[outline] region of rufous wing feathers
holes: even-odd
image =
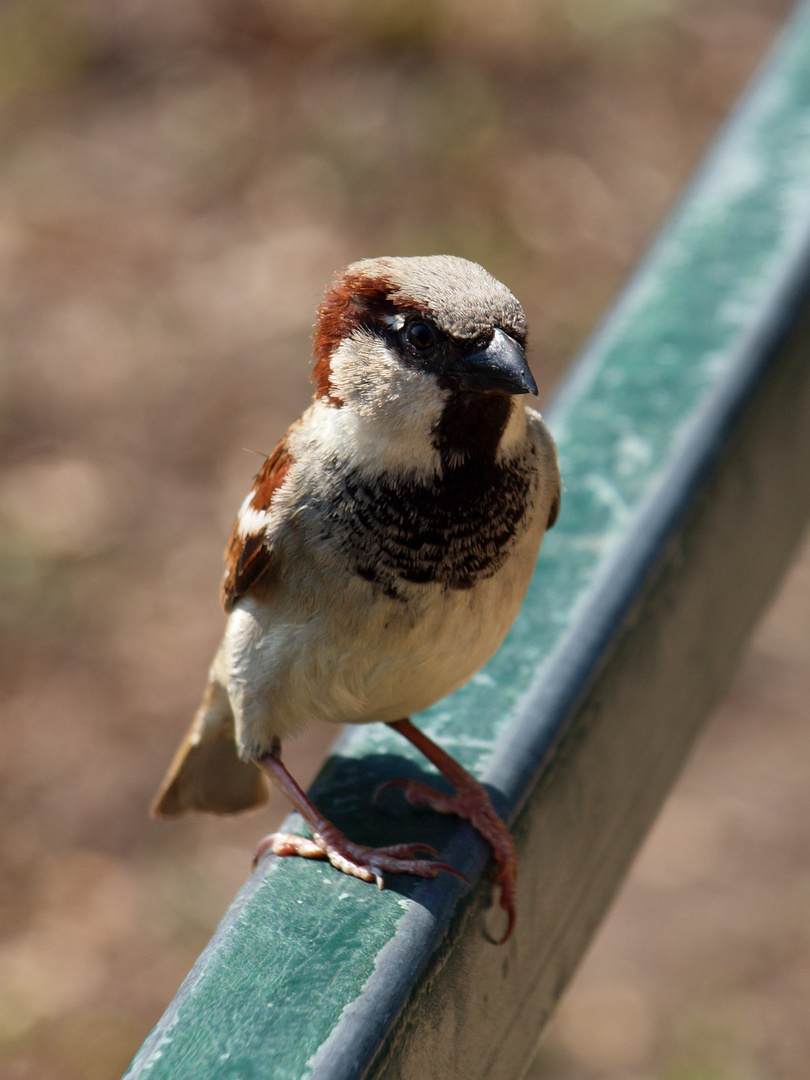
[[[254,485],[250,496],[235,522],[225,551],[226,573],[221,592],[222,604],[226,611],[230,612],[236,599],[247,592],[269,570],[271,559],[264,528],[256,530],[255,517],[268,514],[275,491],[283,484],[292,461],[286,446],[286,438],[280,441],[267,459],[254,481]],[[252,528],[246,528],[243,518],[245,511],[253,518]]]

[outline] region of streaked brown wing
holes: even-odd
[[[225,552],[226,572],[221,591],[222,604],[227,612],[231,610],[236,599],[246,593],[266,573],[272,562],[272,557],[267,545],[267,538],[264,529],[249,531],[244,529],[241,514],[235,521]],[[269,511],[274,495],[283,483],[293,460],[287,449],[285,436],[277,445],[255,478],[252,495],[246,508],[259,513]]]

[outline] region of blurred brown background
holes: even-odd
[[[286,809],[278,798],[261,818],[153,823],[145,807],[197,702],[222,622],[217,597],[224,537],[259,460],[306,402],[310,327],[315,305],[336,267],[367,255],[451,252],[481,261],[521,297],[532,325],[531,363],[546,398],[662,218],[786,15],[784,0],[8,0],[0,8],[0,633],[0,1074],[4,1080],[104,1080],[118,1076],[163,1009],[247,874],[253,843]],[[531,1076],[567,1080],[801,1080],[810,1069],[810,733],[804,721],[810,685],[810,551],[806,551],[754,643],[730,697],[700,747],[542,1045]],[[315,728],[288,748],[288,761],[301,779],[310,777],[334,731]]]

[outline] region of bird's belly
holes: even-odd
[[[387,644],[381,639],[377,657],[370,657],[365,673],[365,707],[361,716],[342,718],[350,722],[393,721],[423,710],[464,684],[480,669],[499,647],[515,616],[523,593],[508,603],[496,578],[477,590],[446,592],[439,602],[434,602],[417,624],[391,636]]]
[[[312,609],[309,618],[301,620],[301,594],[292,603],[256,604],[248,598],[233,610],[226,633],[225,659],[227,684],[236,722],[237,738],[246,757],[267,749],[274,737],[281,738],[313,720],[353,723],[396,720],[420,711],[464,684],[498,649],[521,604],[536,555],[536,546],[526,557],[510,559],[509,569],[464,590],[447,590],[438,585],[411,589],[408,600],[396,600],[376,592],[370,601],[371,585],[358,579],[338,596]]]

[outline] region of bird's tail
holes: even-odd
[[[212,671],[203,699],[191,725],[176,753],[150,809],[154,817],[175,817],[192,810],[220,814],[235,813],[262,805],[268,798],[264,777],[258,767],[239,758],[235,741],[234,719],[227,693]]]

